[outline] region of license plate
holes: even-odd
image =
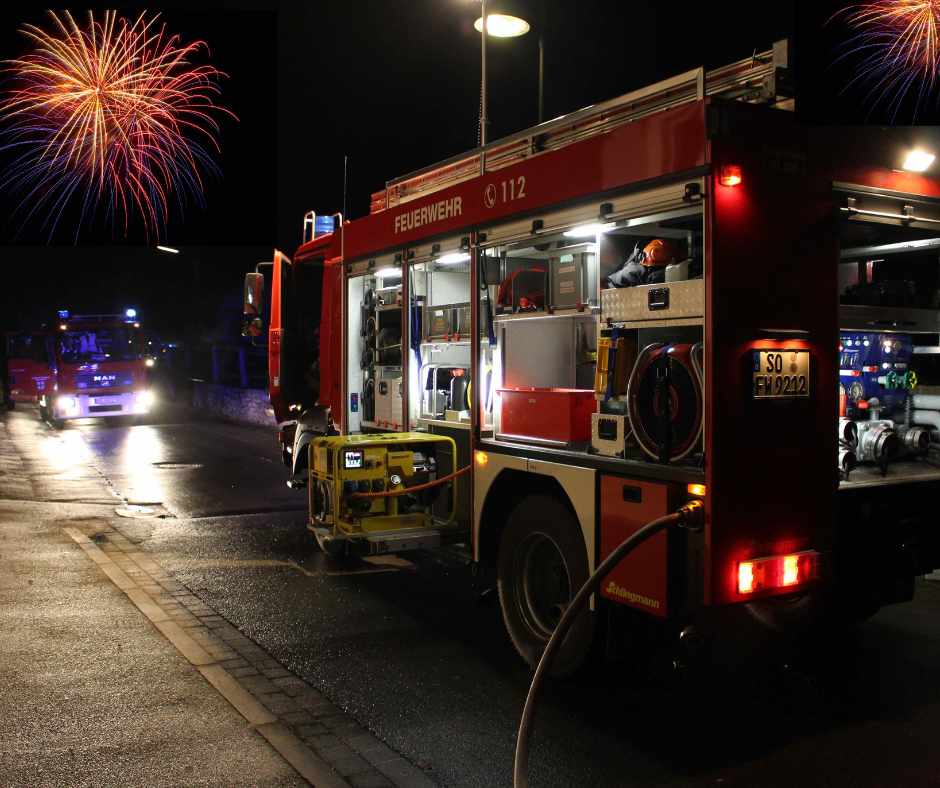
[[[120,400],[114,397],[94,397],[90,398],[90,405],[108,405],[119,404]]]
[[[808,350],[762,350],[753,352],[754,365],[753,372],[753,395],[754,399],[777,398],[810,398],[810,354]]]

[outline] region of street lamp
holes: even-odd
[[[519,17],[506,14],[493,13],[488,14],[487,33],[495,37],[506,38],[517,37],[529,32],[530,26],[527,21]],[[475,29],[482,34],[483,19],[481,15],[474,24]]]
[[[487,110],[487,73],[486,60],[488,35],[503,38],[519,37],[526,34],[530,29],[529,23],[521,17],[508,12],[513,9],[505,8],[506,3],[499,0],[481,0],[481,15],[474,24],[475,29],[481,33],[481,101],[479,135],[480,148],[487,144],[488,115]],[[480,162],[482,175],[485,171],[485,157],[481,151]]]

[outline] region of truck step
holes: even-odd
[[[403,552],[413,550],[427,550],[439,548],[442,540],[440,531],[434,530],[419,530],[415,531],[376,534],[368,536],[366,540],[369,555],[374,555]]]

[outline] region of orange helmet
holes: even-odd
[[[642,265],[649,267],[661,267],[675,262],[680,259],[679,250],[678,246],[673,240],[653,239],[643,248]]]

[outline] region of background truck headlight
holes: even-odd
[[[64,416],[68,416],[77,414],[79,410],[79,403],[77,398],[69,395],[61,395],[57,397],[55,402],[57,411]]]
[[[150,391],[143,391],[136,394],[135,412],[143,413],[147,412],[155,405],[155,395]]]

